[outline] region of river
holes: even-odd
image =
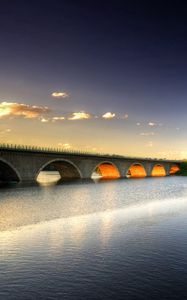
[[[21,186],[0,189],[0,299],[5,300],[61,299],[65,300],[100,299],[187,299],[187,181],[185,177],[172,176],[165,178],[128,179],[97,182],[83,182],[25,187]]]

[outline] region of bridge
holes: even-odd
[[[58,149],[50,149],[25,146],[18,146],[0,145],[0,182],[36,182],[40,172],[45,170],[52,171],[58,171],[62,180],[83,179],[91,179],[94,173],[104,178],[114,178],[137,177],[164,176],[174,175],[180,168],[180,161],[174,160],[126,157],[117,155],[97,154],[92,154],[80,152],[63,151]]]

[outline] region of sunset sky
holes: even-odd
[[[92,152],[113,153],[125,155],[170,158],[187,158],[187,22],[186,18],[187,12],[181,1],[148,1],[78,1],[74,0],[29,1],[9,0],[1,3],[0,12],[0,143],[24,144],[53,147],[58,147],[64,149],[80,149]]]

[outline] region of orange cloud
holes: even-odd
[[[26,118],[30,118],[30,119],[39,117],[40,116],[43,114],[51,112],[49,111],[51,110],[47,107],[36,106],[32,106],[25,104],[16,103],[6,102],[1,102],[0,105],[0,119],[3,118],[19,116]]]
[[[70,95],[66,92],[61,91],[63,92],[57,91],[55,92],[54,92],[50,95],[53,97],[58,99],[62,99],[69,98]]]

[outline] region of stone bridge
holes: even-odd
[[[114,155],[101,155],[61,152],[57,151],[27,148],[23,149],[14,148],[0,147],[0,182],[16,181],[21,182],[35,182],[37,179],[40,172],[44,170],[55,170],[59,172],[62,179],[66,180],[82,178],[83,179],[89,179],[96,173],[105,178],[143,177],[150,176],[167,176],[175,173],[180,167],[180,161],[163,160],[140,158],[133,158]]]

